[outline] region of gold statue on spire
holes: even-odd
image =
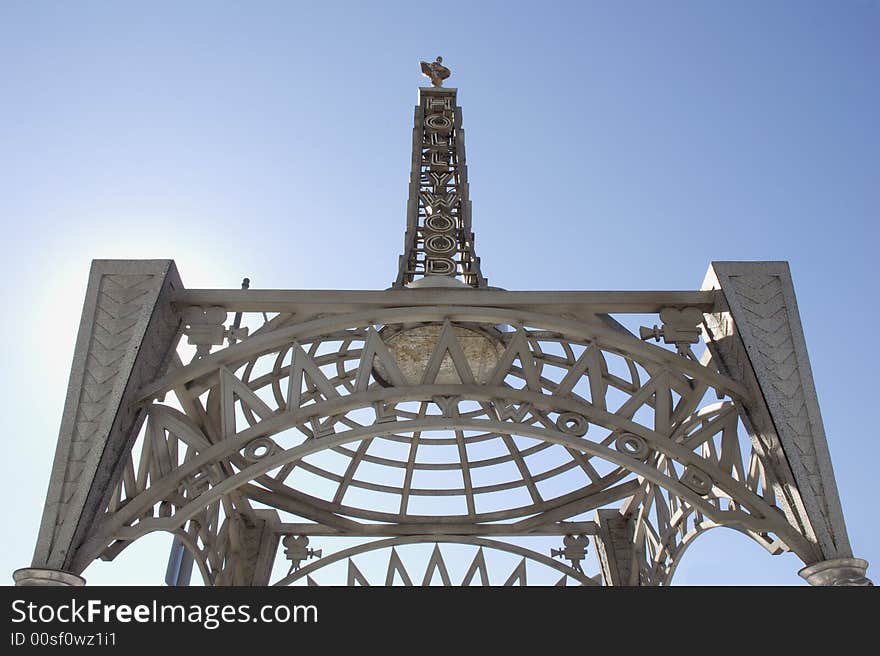
[[[429,63],[424,61],[420,62],[423,75],[431,79],[432,85],[435,87],[441,87],[443,80],[449,77],[451,73],[450,69],[442,65],[442,57],[438,56],[434,62]]]

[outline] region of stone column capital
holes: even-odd
[[[814,586],[872,586],[873,584],[866,576],[868,562],[862,559],[854,558],[843,558],[818,562],[808,566],[799,571],[799,575]]]
[[[12,573],[16,586],[66,586],[79,587],[83,586],[87,583],[84,578],[75,574],[59,570],[39,568],[21,568]]]

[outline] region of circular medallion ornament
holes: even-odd
[[[632,433],[624,433],[614,441],[617,450],[630,456],[637,460],[645,460],[648,456],[650,452],[650,448],[644,439]]]
[[[242,452],[243,457],[250,462],[256,462],[264,458],[274,454],[277,450],[277,446],[274,441],[266,437],[258,437],[248,443],[245,447]]]
[[[564,412],[559,414],[556,424],[557,428],[563,432],[579,437],[585,435],[588,429],[589,423],[582,415],[572,412]]]

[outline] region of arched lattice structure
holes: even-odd
[[[661,584],[689,535],[707,523],[737,527],[773,552],[791,549],[806,557],[811,547],[788,521],[773,478],[739,423],[735,400],[743,396],[742,386],[707,364],[635,338],[598,321],[587,323],[538,314],[479,307],[429,309],[408,307],[276,324],[274,329],[174,370],[142,390],[141,399],[165,397],[149,406],[147,420],[95,532],[85,544],[77,565],[83,569],[96,555],[112,556],[128,542],[152,530],[180,531],[198,552],[206,580],[216,580],[228,565],[223,551],[233,545],[231,520],[256,506],[270,507],[338,533],[369,534],[371,521],[429,537],[448,535],[448,530],[505,530],[514,537],[625,500],[623,512],[637,524],[636,541],[645,555],[640,581]],[[422,361],[405,365],[422,371],[417,380],[399,364],[404,350],[382,334],[399,335],[402,329],[424,335]],[[475,350],[488,355],[476,361],[485,368],[479,381],[470,367]],[[433,504],[413,503],[423,496]],[[584,521],[583,532],[596,532]]]
[[[700,292],[510,292],[488,287],[473,248],[461,114],[454,89],[423,89],[416,112],[405,249],[394,288],[379,292],[185,290],[171,261],[98,261],[93,265],[53,473],[34,561],[18,580],[69,580],[97,558],[111,559],[133,541],[153,531],[170,531],[197,562],[205,581],[215,585],[289,583],[346,560],[345,582],[371,582],[352,559],[390,549],[386,580],[416,581],[399,554],[434,543],[427,574],[455,569],[438,546],[454,543],[481,549],[464,557],[464,583],[487,569],[485,552],[518,554],[522,560],[509,577],[482,577],[483,582],[527,582],[526,562],[564,574],[560,582],[618,585],[666,585],[690,541],[707,528],[724,525],[747,534],[771,553],[793,551],[809,566],[801,573],[813,583],[864,583],[865,562],[851,557],[788,269],[783,263],[715,263]],[[708,348],[698,357],[691,348],[702,337]]]

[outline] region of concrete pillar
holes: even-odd
[[[164,373],[173,355],[182,319],[171,303],[172,295],[183,288],[172,260],[95,260],[92,264],[75,350],[53,467],[32,564],[47,570],[84,571],[96,554],[79,554],[78,550],[102,514],[123,471],[125,462],[145,415],[143,407],[137,401],[137,393],[143,385]]]
[[[624,516],[614,509],[601,509],[596,512],[596,519],[599,529],[594,537],[601,569],[603,581],[606,586],[639,586],[638,564],[642,556],[637,553],[634,542],[634,518]]]
[[[761,455],[762,462],[778,482],[777,497],[791,524],[801,527],[805,538],[818,546],[813,557],[830,561],[853,558],[840,502],[789,267],[786,262],[712,262],[703,285],[704,290],[714,289],[722,291],[722,301],[717,311],[704,315],[707,345],[722,372],[750,388],[751,397],[742,401],[743,421]]]
[[[273,510],[257,510],[251,515],[234,518],[229,530],[235,532],[234,540],[237,544],[225,570],[218,579],[218,585],[251,586],[264,586],[268,585],[280,537],[277,531],[279,520],[277,512]]]

